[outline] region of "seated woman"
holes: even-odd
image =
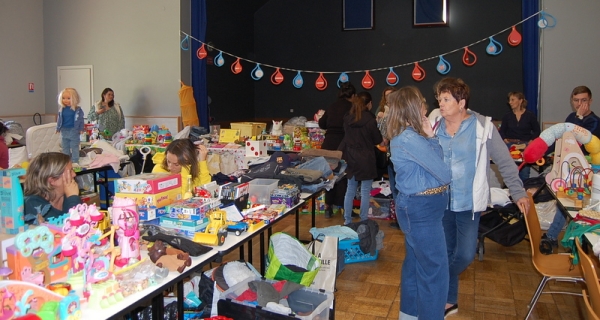
[[[206,160],[208,153],[208,149],[203,145],[195,145],[190,139],[178,139],[170,143],[167,147],[164,153],[156,153],[153,157],[153,161],[155,165],[152,172],[168,172],[172,174],[181,174],[182,182],[182,196],[188,189],[187,175],[192,175],[192,188],[203,185],[210,182],[211,178]]]
[[[510,92],[508,95],[511,112],[509,112],[503,117],[499,132],[505,143],[509,146],[513,144],[527,144],[532,140],[536,138],[540,135],[540,126],[536,116],[531,112],[526,109],[527,105],[527,101],[522,92]],[[519,171],[519,176],[523,181],[529,177],[530,173],[530,168],[527,164]]]
[[[25,222],[28,224],[37,224],[41,223],[45,220],[63,215],[71,208],[82,203],[79,193],[79,188],[77,183],[74,179],[76,175],[73,170],[70,156],[57,152],[50,152],[40,154],[33,159],[30,164],[25,175],[24,192],[24,210]]]

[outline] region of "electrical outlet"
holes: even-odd
[[[290,113],[293,113],[294,111],[294,109],[290,109]]]

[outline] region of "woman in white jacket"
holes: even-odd
[[[497,130],[493,125],[490,117],[483,116],[468,109],[468,105],[470,89],[461,79],[445,78],[435,87],[442,117],[437,126],[437,134],[444,153],[444,160],[451,170],[452,180],[450,187],[450,201],[444,215],[443,223],[447,246],[450,278],[446,310],[446,315],[458,312],[458,277],[473,261],[476,251],[480,213],[486,209],[490,199],[490,190],[488,182],[490,159],[496,164],[513,199],[525,215],[529,209],[529,200],[518,174],[518,169]]]

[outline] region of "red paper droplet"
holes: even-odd
[[[522,38],[521,34],[517,31],[515,25],[514,27],[513,25],[512,30],[508,37],[508,44],[511,46],[517,46],[521,43],[522,39]]]
[[[464,49],[463,59],[463,63],[467,66],[472,66],[475,64],[477,60],[477,56],[466,47]]]
[[[257,152],[255,152],[255,156],[258,156],[260,154]]]
[[[416,61],[415,66],[412,72],[412,76],[415,81],[422,81],[425,77],[425,70],[421,67],[420,66],[418,62],[417,63]]]
[[[250,142],[246,142],[246,145],[249,146],[251,145]]]
[[[240,58],[238,58],[231,66],[231,70],[234,74],[238,74],[241,73],[242,69],[242,66],[240,62]]]
[[[366,89],[368,90],[374,87],[375,83],[374,84],[374,80],[370,75],[369,71],[366,71],[365,75],[362,80],[362,86]]]
[[[202,44],[200,48],[197,50],[196,54],[198,58],[198,59],[202,59],[206,58],[207,54],[205,47],[205,44]]]
[[[284,81],[284,77],[279,68],[278,67],[274,73],[273,73],[271,77],[271,81],[274,85],[278,85],[282,83]]]
[[[397,75],[393,72],[390,71],[388,74],[386,79],[389,84],[396,84],[398,80],[398,79]]]
[[[315,83],[316,88],[321,91],[326,89],[327,85],[327,82],[323,74],[324,73],[320,73]]]

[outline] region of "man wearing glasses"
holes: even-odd
[[[585,86],[578,86],[572,90],[570,102],[572,107],[575,111],[568,115],[565,121],[582,127],[588,130],[594,135],[600,138],[600,118],[592,112],[590,108],[592,101],[592,94],[590,89]],[[562,213],[557,212],[552,223],[546,233],[542,236],[542,240],[540,244],[540,251],[544,254],[552,254],[554,248],[557,248],[558,244],[558,236],[566,222],[565,217]],[[584,154],[589,154],[582,144],[581,148]]]

